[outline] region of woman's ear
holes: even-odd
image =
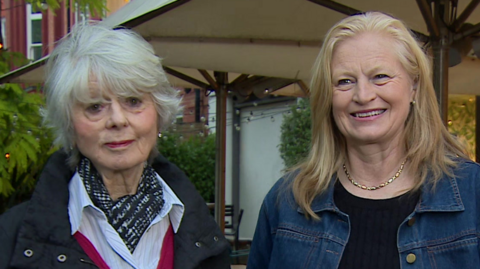
[[[417,75],[414,79],[411,91],[410,98],[410,102],[412,102],[416,100],[417,89],[418,83],[418,77]]]
[[[416,88],[412,88],[411,92],[410,93],[410,103],[415,102],[416,98]]]

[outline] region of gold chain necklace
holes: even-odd
[[[405,161],[401,163],[401,165],[399,169],[392,178],[391,178],[387,181],[377,186],[368,187],[359,183],[352,179],[346,167],[345,163],[343,164],[343,168],[348,180],[355,186],[361,189],[366,190],[371,190],[371,191],[379,189],[384,187],[388,185],[394,181],[394,180],[400,176],[403,170],[405,164],[407,160],[405,160]]]

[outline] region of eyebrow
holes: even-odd
[[[332,78],[337,77],[349,76],[353,77],[354,76],[352,72],[347,70],[343,68],[338,68],[337,70],[339,71],[333,71],[332,69],[331,76]]]

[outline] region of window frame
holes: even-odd
[[[35,52],[34,48],[41,46],[43,46],[42,42],[38,43],[33,43],[32,27],[32,23],[34,20],[38,20],[42,21],[43,17],[41,12],[39,13],[32,13],[32,8],[31,4],[27,4],[26,7],[26,15],[27,24],[26,22],[27,30],[27,58],[31,60],[36,60],[41,59],[44,55],[40,55],[38,59],[35,59]],[[43,37],[43,32],[42,35]]]

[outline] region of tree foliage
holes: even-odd
[[[284,115],[284,119],[281,126],[281,135],[279,147],[280,153],[286,167],[290,167],[298,163],[307,156],[310,148],[311,134],[311,111],[309,101],[308,99],[299,99],[299,102],[295,105],[291,106],[290,113]]]
[[[0,89],[0,151],[2,154],[0,157],[0,212],[13,205],[29,197],[35,183],[35,179],[45,162],[47,157],[51,154],[52,142],[52,138],[44,127],[42,127],[39,108],[44,105],[43,95],[34,88],[31,92],[26,92],[19,84],[1,84]],[[0,61],[0,75],[9,71],[9,64],[20,65],[28,61],[22,55],[14,52],[2,51]]]
[[[193,136],[186,140],[182,139],[180,135],[171,133],[164,133],[161,140],[159,138],[158,146],[160,153],[170,161],[177,165],[188,177],[191,180],[206,202],[214,202],[215,188],[215,135],[211,134],[205,137]]]

